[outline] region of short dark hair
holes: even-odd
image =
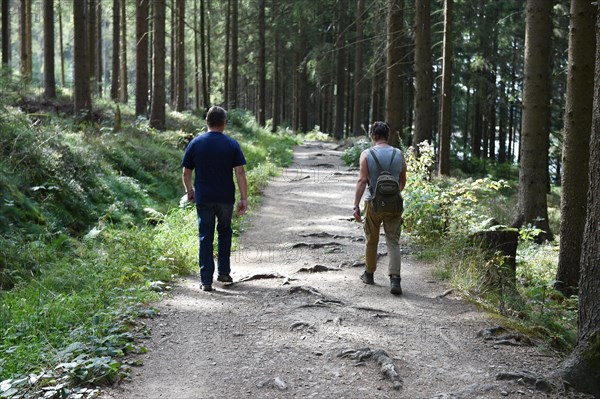
[[[385,139],[387,140],[389,136],[389,129],[388,125],[384,122],[376,121],[378,122],[374,122],[371,126],[370,133],[374,139]]]
[[[216,106],[212,106],[208,111],[206,117],[206,121],[208,126],[220,126],[225,124],[227,119],[227,112],[222,107]]]

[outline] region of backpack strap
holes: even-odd
[[[396,153],[396,149],[394,148],[388,169],[384,169],[381,165],[376,155],[375,156],[375,151],[371,148],[370,147],[369,151],[377,165],[380,171],[385,171],[389,173],[392,167],[393,163]]]

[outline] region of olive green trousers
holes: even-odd
[[[380,227],[383,223],[389,261],[388,270],[388,275],[400,275],[401,267],[400,238],[402,223],[402,215],[382,213],[375,212],[370,201],[365,201],[365,207],[364,228],[366,244],[365,259],[366,257],[366,271],[370,273],[374,273],[377,267],[377,252],[379,240]]]

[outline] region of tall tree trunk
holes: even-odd
[[[96,81],[96,54],[95,50],[96,46],[96,20],[97,16],[96,13],[98,4],[96,4],[98,0],[87,0],[87,14],[88,26],[87,30],[88,36],[88,41],[87,45],[88,53],[89,61],[88,59],[89,75],[90,79],[92,83],[90,89],[93,92],[95,92],[97,88]]]
[[[363,119],[363,104],[362,97],[363,93],[362,86],[362,82],[364,78],[363,70],[364,28],[365,0],[358,0],[357,6],[356,29],[354,72],[354,91],[352,127],[354,136],[359,136],[363,134],[363,127],[361,123]]]
[[[595,18],[595,8],[588,0],[571,0],[570,20],[569,53],[566,102],[565,106],[562,168],[561,212],[560,235],[560,249],[556,288],[568,295],[574,294],[579,280],[579,261],[581,257],[581,247],[585,225],[588,178],[584,171],[589,170],[589,143],[592,125],[595,41],[589,39],[594,36]]]
[[[169,89],[169,94],[168,98],[171,105],[175,105],[176,95],[175,93],[176,89],[176,48],[175,44],[176,40],[177,21],[176,16],[176,0],[171,0],[169,9],[171,10],[170,19],[170,28],[169,32],[170,44],[170,65],[169,82],[170,80]]]
[[[26,71],[27,80],[31,81],[32,77],[33,70],[32,65],[33,56],[32,47],[32,39],[33,41],[32,32],[32,0],[25,0],[26,10],[26,38],[27,54]]]
[[[121,30],[120,39],[120,68],[119,91],[119,101],[123,103],[128,103],[128,77],[127,54],[127,41],[126,0],[120,0],[120,26]]]
[[[452,61],[453,57],[452,40],[452,24],[453,0],[444,0],[444,25],[443,48],[442,84],[441,97],[440,137],[439,150],[439,159],[438,174],[450,176],[450,164],[449,160],[452,122],[451,112],[452,94]]]
[[[30,68],[31,52],[30,54],[31,46],[31,0],[20,0],[19,7],[19,20],[20,64],[21,75],[25,81],[30,81],[32,71]]]
[[[149,84],[148,65],[149,60],[148,53],[149,40],[148,36],[149,0],[136,0],[136,89],[135,112],[136,116],[146,115],[148,107],[148,88]]]
[[[281,54],[280,56],[281,39],[278,21],[280,17],[279,0],[273,0],[272,7],[272,26],[274,26],[273,34],[274,36],[273,49],[272,94],[272,131],[276,132],[280,124],[280,62]]]
[[[225,27],[225,38],[226,42],[225,46],[224,63],[224,103],[225,107],[229,108],[230,106],[229,102],[230,98],[230,55],[231,51],[230,47],[231,29],[231,4],[232,0],[227,0],[226,20]]]
[[[113,27],[112,31],[113,35],[112,42],[112,70],[111,93],[111,99],[114,101],[118,101],[119,97],[120,54],[121,51],[120,46],[120,0],[113,0]]]
[[[404,12],[404,2],[401,0],[388,0],[387,41],[386,96],[385,117],[390,129],[390,134],[389,143],[395,147],[399,147],[403,129],[403,86],[402,67],[401,63],[403,58],[402,39]]]
[[[96,24],[95,28],[96,32],[96,40],[93,47],[95,54],[95,59],[96,63],[95,68],[95,74],[97,82],[97,91],[100,96],[102,96],[103,88],[102,81],[103,83],[103,51],[102,28],[103,19],[102,10],[102,2],[98,0],[97,4],[96,19]]]
[[[544,232],[538,236],[538,240],[552,239],[552,233],[549,226],[546,195],[547,155],[549,144],[549,133],[547,129],[548,115],[550,111],[549,101],[550,97],[548,80],[550,79],[549,61],[550,53],[550,40],[552,29],[552,20],[551,15],[553,4],[553,0],[527,0],[526,9],[525,67],[524,71],[523,108],[521,140],[521,156],[519,178],[519,197],[517,213],[513,226],[518,227],[531,223]]]
[[[210,19],[211,13],[210,0],[206,0],[206,43],[205,47],[206,51],[206,72],[207,76],[206,79],[207,95],[210,102],[211,88],[211,67],[212,63],[211,58],[211,26]]]
[[[89,75],[88,57],[87,50],[87,39],[86,30],[87,22],[85,18],[85,2],[81,1],[73,1],[73,8],[74,30],[74,107],[76,119],[84,120],[91,120],[91,107],[92,109]]]
[[[587,198],[587,213],[581,252],[580,265],[578,327],[578,342],[574,351],[564,363],[561,372],[565,379],[578,390],[591,393],[597,398],[600,397],[600,227],[600,172],[600,46],[596,46],[596,53],[595,76],[592,129],[590,144],[589,165],[589,188]],[[596,23],[596,40],[600,42],[600,4],[596,11],[599,17]]]
[[[185,74],[185,0],[176,0],[177,11],[176,16],[177,20],[176,27],[176,41],[175,45],[176,57],[176,74],[175,78],[176,92],[176,110],[181,113],[185,108],[185,81],[186,83]]]
[[[347,63],[346,54],[345,34],[346,28],[346,17],[345,19],[346,7],[342,2],[339,2],[337,13],[338,15],[337,29],[336,52],[337,56],[336,63],[336,96],[335,115],[334,138],[338,140],[343,138],[345,133],[344,119],[346,87],[346,80],[345,67]]]
[[[61,85],[64,89],[65,85],[65,71],[64,52],[63,33],[62,14],[62,10],[61,1],[59,0],[58,3],[58,9],[59,13],[58,17],[59,21],[59,43],[60,51],[61,73]]]
[[[507,105],[506,86],[504,81],[500,82],[499,111],[499,139],[498,162],[501,163],[506,163],[507,157],[506,139],[507,139],[506,131],[507,109]]]
[[[231,66],[230,89],[230,94],[229,99],[230,103],[229,108],[237,108],[238,104],[238,69],[239,65],[238,60],[238,6],[239,0],[232,0],[231,25]]]
[[[432,60],[431,45],[430,0],[416,0],[415,7],[416,11],[415,22],[415,110],[414,144],[418,144],[426,140],[431,144],[432,138],[432,112],[433,108],[432,99]],[[415,149],[419,148],[415,145]]]
[[[203,101],[205,110],[208,111],[210,106],[210,102],[207,72],[207,64],[206,37],[205,14],[204,0],[201,0],[200,5],[200,28],[201,34],[200,38],[201,60],[202,81],[203,93]]]
[[[10,54],[11,47],[10,34],[10,23],[9,4],[9,0],[2,0],[1,6],[2,8],[2,67],[9,67],[11,59]]]
[[[265,7],[266,9],[265,0],[258,0],[258,41],[259,39],[258,48],[259,53],[258,56],[258,63],[257,67],[258,71],[258,107],[257,118],[259,126],[265,126],[266,122],[266,49],[265,26]]]
[[[201,101],[200,100],[201,96],[200,73],[199,46],[198,37],[199,33],[198,10],[198,0],[194,0],[194,64],[195,65],[194,72],[194,82],[195,102],[195,106],[197,110],[199,110]]]
[[[153,0],[153,32],[152,83],[152,98],[151,105],[150,126],[160,130],[164,130],[166,124],[165,105],[166,96],[164,80],[165,76],[166,40],[165,36],[166,14],[166,0]]]
[[[55,66],[54,47],[54,15],[53,0],[44,0],[44,36],[43,40],[44,46],[44,95],[48,98],[56,98]]]

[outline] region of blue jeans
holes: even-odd
[[[232,236],[232,231],[231,224],[233,209],[233,204],[215,203],[208,203],[206,204],[197,204],[196,207],[198,219],[199,239],[199,254],[200,280],[202,285],[211,285],[213,281],[214,269],[213,247],[215,227],[215,217],[217,221],[218,243],[218,275],[230,275],[230,259]]]

